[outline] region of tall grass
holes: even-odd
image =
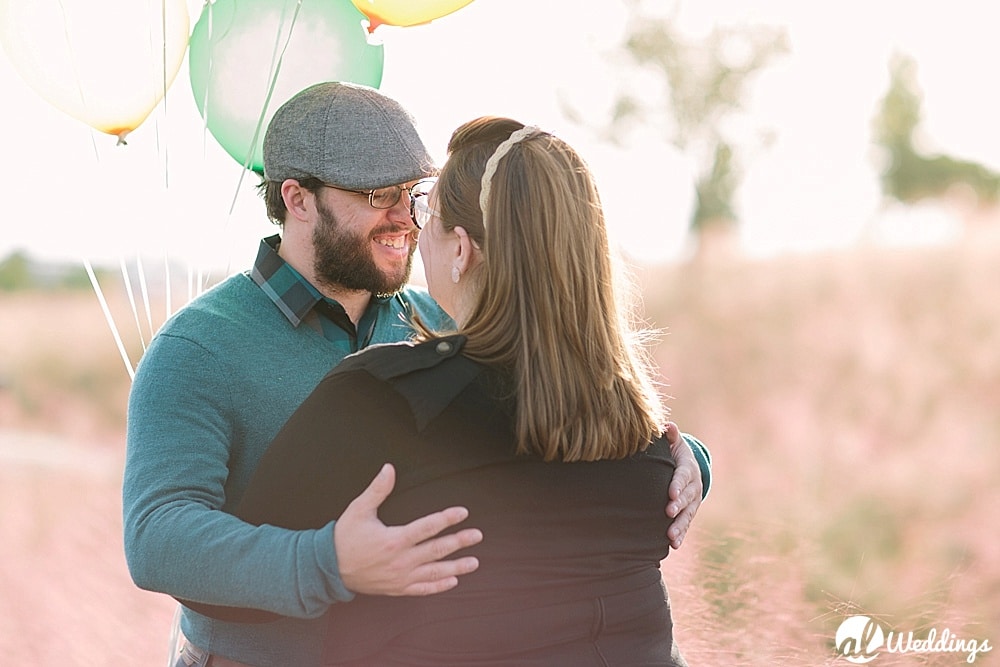
[[[834,652],[835,631],[847,615],[863,614],[879,618],[884,627],[924,635],[933,626],[965,637],[1000,641],[1000,545],[996,513],[1000,495],[1000,244],[971,241],[943,247],[916,249],[875,249],[756,262],[730,259],[650,270],[643,275],[646,314],[666,334],[656,350],[675,421],[705,439],[715,456],[715,486],[683,548],[664,563],[682,645],[692,664],[785,665],[848,664]],[[964,655],[880,655],[877,664],[963,664]]]

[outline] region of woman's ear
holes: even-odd
[[[481,251],[462,226],[457,226],[452,229],[457,238],[454,257],[453,258],[453,266],[463,274],[475,267],[481,260]]]

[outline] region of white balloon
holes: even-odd
[[[18,73],[41,97],[60,110],[100,131],[124,138],[125,134],[139,126],[163,98],[178,72],[187,48],[190,21],[186,0],[0,0],[0,41]]]

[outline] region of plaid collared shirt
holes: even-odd
[[[256,260],[249,276],[272,300],[294,327],[305,325],[315,330],[329,340],[337,342],[349,341],[350,351],[354,352],[369,345],[380,317],[390,317],[396,309],[391,307],[392,297],[372,297],[357,326],[352,322],[341,304],[334,300],[325,297],[305,278],[277,254],[281,240],[279,234],[262,239]]]

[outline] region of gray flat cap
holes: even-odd
[[[326,82],[311,86],[296,94],[277,110],[268,125],[263,144],[264,175],[266,180],[276,182],[313,176],[327,183],[350,189],[365,190],[403,183],[425,177],[434,171],[433,162],[417,132],[412,117],[399,103],[370,87],[343,82]]]

